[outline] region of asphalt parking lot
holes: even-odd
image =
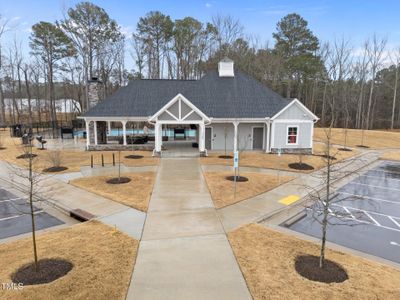
[[[32,228],[31,225],[31,216],[29,215],[30,209],[29,204],[23,199],[4,188],[0,187],[0,239],[2,239],[30,232]],[[35,224],[37,230],[45,229],[51,227],[64,224],[63,221],[35,206],[34,205],[35,217]]]
[[[340,217],[333,213],[330,215],[329,220],[333,225],[328,226],[327,239],[332,242],[341,245],[389,260],[400,263],[400,163],[386,161],[382,161],[378,166],[364,173],[338,190],[337,200],[332,208],[340,213]],[[303,218],[289,227],[291,229],[309,235],[316,237],[321,237],[321,226],[316,220],[312,209],[306,210],[307,216]]]

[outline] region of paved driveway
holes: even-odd
[[[338,200],[332,208],[335,211],[340,213],[341,217],[330,216],[330,222],[334,224],[328,227],[328,240],[341,245],[396,262],[400,264],[400,163],[383,161],[377,167],[364,173],[338,190]],[[307,211],[307,216],[291,226],[290,229],[320,238],[321,227],[315,220],[312,215],[311,211]]]
[[[32,228],[31,222],[31,218],[29,214],[30,210],[29,204],[23,199],[15,195],[11,192],[3,188],[0,188],[0,239],[6,238],[30,232]],[[63,224],[64,222],[51,215],[36,206],[34,207],[35,215],[36,229],[39,230]]]

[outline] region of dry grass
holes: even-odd
[[[400,161],[400,151],[389,151],[391,152],[387,152],[383,154],[380,158],[380,159],[389,160]]]
[[[307,254],[318,255],[319,245],[268,229],[260,225],[251,224],[240,228],[228,234],[229,239],[251,293],[254,299],[386,299],[399,299],[400,291],[400,271],[368,260],[328,249],[327,258],[341,264],[346,270],[350,279],[342,283],[327,284],[310,281],[297,274],[294,268],[294,260],[298,255]]]
[[[132,181],[122,184],[110,184],[106,183],[107,180],[118,176],[117,174],[112,176],[98,176],[78,178],[69,182],[73,185],[123,204],[145,212],[147,211],[150,198],[154,184],[156,172],[141,172],[139,173],[124,173],[120,176],[129,177]]]
[[[299,162],[299,155],[287,154],[282,154],[280,157],[276,154],[269,154],[261,152],[245,152],[241,153],[239,162],[241,167],[252,167],[274,169],[308,173],[314,171],[301,171],[289,168],[288,164]],[[315,168],[315,170],[322,168],[326,165],[325,159],[318,155],[324,154],[324,145],[319,143],[314,143],[314,155],[303,155],[303,163],[307,163]],[[233,165],[233,159],[222,159],[218,157],[222,153],[210,153],[208,157],[201,158],[201,164],[216,165]],[[339,151],[336,149],[332,149],[332,152],[337,159],[335,162],[345,159],[358,154],[358,151],[344,152],[346,151]]]
[[[115,163],[118,163],[118,151],[94,151],[66,150],[62,150],[61,157],[62,166],[68,167],[68,169],[62,172],[78,172],[82,166],[90,166],[91,162],[91,155],[93,155],[93,161],[95,165],[101,165],[101,155],[103,155],[105,164],[112,164],[112,154],[115,153]],[[21,167],[27,167],[27,161],[23,159],[16,159],[17,156],[24,153],[23,147],[21,144],[20,139],[7,137],[8,131],[7,134],[3,133],[0,135],[5,148],[7,149],[0,150],[0,159]],[[125,156],[134,153],[131,151],[121,151],[121,163],[127,166],[145,166],[158,165],[159,161],[159,158],[152,157],[152,151],[134,151],[135,154],[145,156],[141,159],[126,159]],[[53,150],[39,150],[34,146],[33,151],[34,154],[38,155],[34,160],[34,167],[36,171],[41,171],[52,166],[49,160],[49,154]]]
[[[280,176],[279,178],[275,175],[261,173],[247,172],[241,172],[239,176],[244,176],[250,179],[246,182],[237,182],[236,198],[234,195],[234,184],[232,181],[226,180],[226,176],[232,176],[233,172],[204,172],[204,175],[215,206],[217,208],[221,208],[241,201],[246,199],[251,198],[275,188],[280,185],[293,179],[292,177],[284,176]]]
[[[93,221],[82,224],[78,224],[68,228],[40,235],[37,239],[39,258],[61,258],[71,261],[74,267],[67,275],[51,283],[32,286],[26,286],[21,290],[0,290],[0,299],[7,299],[125,299],[136,257],[139,242],[121,232],[99,222]],[[3,263],[0,269],[0,282],[11,282],[10,275],[23,265],[32,261],[33,257],[31,239],[25,239],[0,245],[0,259]]]
[[[393,131],[371,130],[364,130],[364,145],[374,149],[396,148],[400,148],[400,132]],[[347,136],[347,146],[351,147],[355,147],[361,144],[362,134],[362,130],[354,129],[348,129]],[[345,130],[341,128],[332,128],[332,143],[340,145],[344,145]],[[322,141],[326,140],[326,136],[324,128],[314,128],[314,141]]]

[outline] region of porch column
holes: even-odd
[[[205,125],[204,123],[200,123],[199,126],[199,151],[201,152],[205,152]]]
[[[86,131],[86,147],[88,151],[90,144],[90,131],[89,122],[91,121],[86,121],[85,119]]]
[[[266,153],[269,153],[270,151],[270,138],[271,134],[270,132],[271,126],[270,122],[267,122],[266,124],[267,128],[266,143],[266,150],[265,148]]]
[[[238,151],[238,128],[239,122],[233,122],[234,128],[234,152]]]
[[[159,125],[158,121],[154,126],[155,140],[155,151],[157,152],[161,152],[162,133],[162,128],[160,123]]]
[[[127,121],[121,121],[123,128],[123,145],[125,146],[127,145],[126,130],[126,125]]]
[[[108,134],[111,135],[111,121],[107,121],[108,130]]]
[[[98,144],[97,129],[97,121],[93,121],[94,123],[94,142],[97,147]]]

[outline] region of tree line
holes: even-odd
[[[119,24],[102,8],[89,2],[81,2],[68,9],[62,19],[54,22],[42,21],[33,25],[29,40],[30,52],[29,58],[21,50],[21,41],[16,40],[11,44],[5,45],[2,38],[8,30],[12,30],[7,19],[0,17],[0,100],[2,124],[39,121],[57,122],[58,115],[55,103],[58,99],[76,99],[76,113],[80,113],[88,109],[87,90],[87,81],[95,77],[102,81],[106,95],[127,84],[128,80],[141,79],[200,79],[209,69],[215,69],[218,61],[226,56],[234,60],[236,68],[254,77],[273,90],[287,98],[297,98],[319,117],[321,126],[369,129],[380,128],[397,128],[400,124],[400,106],[397,102],[399,85],[400,49],[389,48],[385,37],[372,35],[360,46],[353,45],[350,39],[341,38],[328,42],[321,41],[310,29],[306,20],[296,13],[288,14],[279,21],[272,36],[273,44],[263,43],[253,36],[245,33],[245,29],[238,19],[228,16],[217,15],[204,23],[190,16],[175,20],[159,11],[151,11],[139,19],[133,35],[126,35]],[[126,60],[133,64],[133,69],[128,70]],[[45,103],[44,108],[38,109],[41,101]]]

